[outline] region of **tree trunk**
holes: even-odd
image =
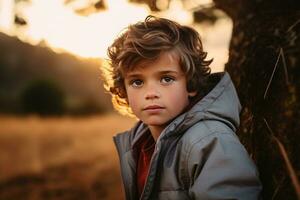
[[[236,86],[243,108],[241,115],[241,126],[238,132],[239,137],[258,166],[261,180],[263,184],[263,199],[280,199],[290,200],[300,198],[297,194],[296,183],[299,179],[300,169],[299,141],[300,141],[300,24],[300,7],[299,2],[290,0],[284,1],[284,5],[280,0],[256,0],[251,1],[243,0],[238,1],[228,0],[214,0],[216,6],[226,12],[233,19],[233,30],[229,52],[229,60],[225,68],[230,74]],[[287,168],[288,158],[296,174],[294,181],[292,181],[293,171]],[[286,151],[287,157],[283,156]],[[284,149],[279,146],[283,145]]]

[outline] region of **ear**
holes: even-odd
[[[195,92],[189,92],[188,95],[190,98],[193,97],[195,97],[197,95],[197,91],[193,91]]]

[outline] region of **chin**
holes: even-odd
[[[149,126],[166,126],[170,120],[147,120],[143,122]]]

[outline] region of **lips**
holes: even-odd
[[[148,111],[152,111],[164,109],[164,107],[157,105],[148,105],[150,106],[146,106],[143,110]]]

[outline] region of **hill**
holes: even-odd
[[[64,92],[66,106],[65,113],[76,114],[102,112],[112,109],[109,95],[105,94],[100,76],[101,59],[82,59],[66,53],[57,53],[46,47],[41,44],[36,46],[23,42],[17,38],[0,33],[0,112],[5,113],[21,113],[23,109],[20,97],[25,88],[37,80],[46,80],[54,83]]]

